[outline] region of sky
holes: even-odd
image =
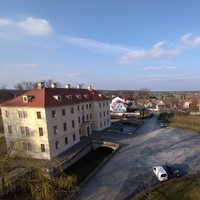
[[[5,87],[8,89],[13,89],[15,85],[24,81],[38,82],[44,80],[52,79],[56,82],[60,82],[64,86],[67,84],[76,87],[77,84],[82,84],[86,88],[91,85],[93,89],[100,90],[134,90],[147,89],[151,91],[200,91],[200,1],[198,0],[0,0],[0,88]]]

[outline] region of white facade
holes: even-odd
[[[80,136],[87,136],[92,134],[92,130],[99,131],[110,126],[110,117],[109,106],[110,102],[109,99],[99,97],[95,100],[96,97],[87,99],[89,100],[79,101],[75,101],[71,104],[61,102],[61,105],[52,106],[36,107],[31,105],[21,104],[24,106],[17,106],[17,102],[19,102],[20,98],[19,96],[17,100],[11,100],[12,103],[2,104],[1,107],[6,141],[8,149],[12,147],[15,149],[19,149],[19,152],[15,151],[19,156],[23,154],[34,158],[51,160],[53,158],[57,156],[80,141]],[[36,95],[35,99],[40,97]],[[35,94],[37,94],[36,90]]]
[[[125,106],[125,102],[122,98],[118,97],[116,97],[111,101],[110,106],[110,111],[115,112],[126,112],[127,111],[127,107]]]

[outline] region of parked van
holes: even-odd
[[[154,174],[155,174],[159,181],[164,181],[168,180],[168,175],[164,168],[161,166],[154,166],[153,169]]]

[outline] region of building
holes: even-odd
[[[115,97],[114,100],[113,98],[110,104],[110,111],[113,112],[127,112],[127,108],[124,100],[119,97]]]
[[[80,137],[92,134],[92,131],[99,131],[110,126],[110,100],[93,89],[89,86],[86,90],[79,85],[75,88],[71,88],[69,83],[65,88],[57,88],[54,83],[51,88],[45,88],[43,83],[38,83],[38,87],[0,105],[2,111],[2,115],[7,146],[6,148],[19,149],[18,154],[20,152],[30,157],[38,159],[45,159],[50,160],[57,156],[80,141]]]

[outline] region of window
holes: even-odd
[[[69,144],[68,143],[68,137],[65,137],[65,145]]]
[[[62,109],[62,116],[65,116],[66,114],[65,109]]]
[[[21,118],[27,118],[27,111],[18,111],[18,117]]]
[[[73,106],[71,109],[71,114],[75,113],[74,112]]]
[[[7,109],[5,112],[6,117],[9,118],[9,111]]]
[[[63,130],[66,131],[67,129],[67,124],[65,123],[63,123]]]
[[[54,130],[54,134],[58,134],[58,129],[56,124],[53,128]]]
[[[100,127],[102,127],[102,122],[100,122]]]
[[[43,128],[41,127],[39,127],[39,136],[43,136]]]
[[[82,110],[84,110],[84,105],[82,105]]]
[[[12,126],[10,125],[8,125],[8,133],[11,134],[12,134]]]
[[[36,114],[37,114],[37,119],[41,119],[41,112],[38,111]]]
[[[92,114],[90,114],[90,119],[92,119]]]
[[[23,102],[28,102],[28,97],[27,96],[23,96]]]
[[[23,150],[26,151],[32,151],[32,147],[31,143],[23,142]]]
[[[105,118],[105,110],[103,114],[104,116]]]
[[[91,109],[91,104],[89,104],[89,108]]]
[[[25,132],[28,137],[30,134],[29,127],[25,127]]]
[[[88,109],[88,104],[86,104],[86,109]]]
[[[72,121],[72,128],[76,127],[75,126],[75,123],[73,119]]]
[[[74,132],[73,137],[73,141],[77,140],[76,139],[76,136]]]
[[[54,109],[52,112],[52,118],[56,118],[56,111]]]
[[[103,107],[105,107],[105,102],[103,102]]]
[[[55,144],[55,148],[58,149],[59,149],[59,141],[56,141]]]
[[[101,111],[100,113],[100,119],[102,116]]]
[[[80,117],[78,117],[78,121],[80,124]]]
[[[41,144],[41,152],[45,152],[45,145],[43,144]]]
[[[99,108],[101,108],[101,103],[99,103]]]
[[[107,105],[108,107],[108,103],[107,101]]]
[[[24,135],[29,136],[30,134],[29,127],[23,126],[20,127],[21,133],[21,135]]]
[[[86,118],[87,122],[89,119],[89,115],[87,113]]]
[[[23,118],[27,118],[27,111],[23,111]]]
[[[79,112],[80,109],[78,105],[77,109]]]

